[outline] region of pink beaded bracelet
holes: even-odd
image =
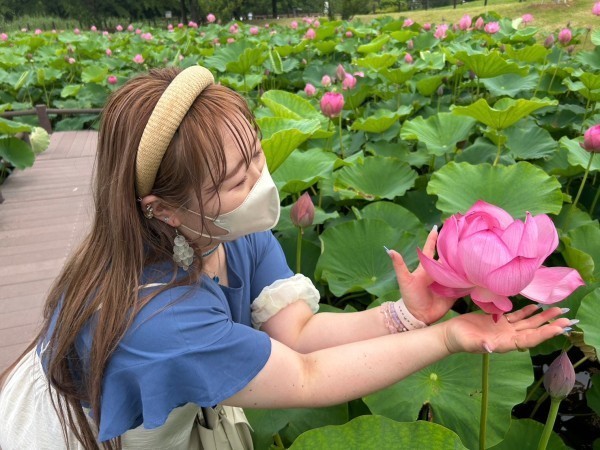
[[[420,321],[413,316],[408,310],[402,299],[395,302],[384,302],[381,306],[381,312],[384,316],[384,322],[386,326],[391,334],[417,329],[423,328],[427,326],[424,322]]]

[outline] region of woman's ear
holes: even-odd
[[[145,217],[150,220],[154,219],[162,221],[173,227],[177,228],[182,224],[174,209],[160,198],[154,195],[147,195],[141,199],[140,206]]]

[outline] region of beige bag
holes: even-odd
[[[202,450],[253,450],[253,444],[251,436],[251,428],[242,408],[220,405],[218,405],[214,408],[201,408],[201,413],[197,415],[198,424],[197,428],[200,436],[201,446]]]

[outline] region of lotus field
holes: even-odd
[[[521,224],[548,215],[546,226],[556,227],[555,241],[543,266],[575,268],[585,283],[557,305],[571,309],[567,316],[579,320],[570,332],[529,351],[488,355],[489,379],[483,375],[482,355],[458,354],[433,365],[374,395],[335,407],[311,410],[247,410],[254,432],[256,448],[345,449],[355,441],[360,449],[427,448],[537,449],[549,411],[558,412],[553,434],[546,430],[547,448],[599,448],[600,378],[596,353],[600,346],[600,228],[598,223],[600,187],[600,141],[593,126],[600,122],[597,106],[600,94],[600,30],[563,28],[548,36],[537,31],[534,17],[502,18],[491,13],[484,17],[465,17],[457,24],[430,24],[382,17],[368,23],[306,19],[284,25],[259,26],[236,23],[181,24],[157,29],[120,26],[115,30],[30,30],[0,35],[0,77],[2,110],[27,109],[42,103],[55,108],[100,108],[109,93],[135,74],[153,67],[203,65],[211,70],[219,82],[244,94],[254,110],[262,132],[262,144],[282,201],[282,213],[276,232],[292,268],[312,278],[322,295],[321,311],[360,311],[400,297],[394,271],[384,247],[398,251],[414,269],[429,229],[458,213],[463,214],[480,200],[499,207]],[[578,376],[558,374],[553,380],[572,379],[560,405],[544,390],[543,374],[563,350],[560,367],[574,368]],[[55,119],[55,130],[81,129],[96,125],[95,115]],[[447,316],[480,309],[466,293]],[[515,291],[501,308],[519,308],[532,301]],[[548,287],[548,303],[558,301],[561,279]],[[21,155],[4,151],[4,160],[19,165]],[[2,130],[7,136],[13,129],[7,120]],[[537,240],[552,239],[540,232]]]

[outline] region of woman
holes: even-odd
[[[367,311],[350,314],[317,314],[318,293],[307,278],[290,272],[281,249],[270,230],[279,218],[279,199],[260,145],[258,128],[244,100],[231,90],[214,84],[211,73],[197,65],[180,72],[176,69],[155,70],[133,79],[112,95],[104,109],[99,137],[95,186],[95,216],[90,234],[65,267],[47,300],[44,326],[36,341],[7,375],[0,399],[0,445],[4,449],[36,448],[202,448],[212,438],[210,428],[229,423],[214,416],[215,411],[238,424],[239,442],[230,445],[250,448],[242,411],[225,406],[267,408],[314,407],[337,404],[375,392],[454,352],[502,352],[531,347],[562,332],[570,321],[556,318],[562,311],[555,307],[535,315],[536,306],[527,306],[495,324],[488,315],[468,314],[428,327],[447,312],[453,301],[432,295],[427,286],[430,281],[421,267],[410,274],[398,252],[390,252],[404,299]],[[433,256],[437,231],[431,231],[423,251]]]

